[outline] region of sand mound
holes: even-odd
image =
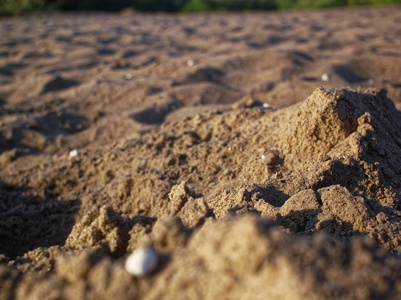
[[[75,157],[60,156],[53,158],[50,164],[36,167],[18,174],[9,173],[9,180],[17,185],[23,182],[31,188],[20,196],[7,186],[2,186],[3,212],[1,237],[4,242],[0,250],[8,256],[20,252],[24,256],[3,259],[19,271],[1,266],[9,293],[18,284],[16,299],[48,298],[49,285],[58,297],[71,299],[99,297],[105,300],[119,295],[120,299],[194,298],[267,298],[302,299],[306,297],[367,299],[373,296],[390,298],[400,291],[401,262],[396,254],[401,250],[399,205],[401,161],[400,115],[384,90],[318,89],[306,100],[292,107],[275,111],[268,107],[238,104],[231,111],[206,113],[163,124],[160,128],[115,145],[86,151]],[[150,278],[134,281],[123,269],[124,254],[141,246],[154,246],[161,256],[159,266]],[[36,230],[48,226],[51,219],[36,216],[46,210],[55,218],[59,218],[58,211],[68,221],[75,215],[75,223],[64,245],[46,248],[48,242],[38,237]],[[67,204],[74,199],[80,199],[79,213]],[[52,226],[61,239],[66,229]],[[51,204],[39,197],[64,199]],[[62,240],[53,239],[54,244],[63,245]],[[41,210],[31,210],[34,204]],[[16,211],[15,200],[20,203]],[[41,278],[34,274],[47,274]],[[27,241],[35,241],[30,247]]]
[[[175,251],[162,255],[160,259],[159,267],[148,280],[134,280],[123,268],[122,260],[113,261],[110,257],[98,252],[67,253],[58,258],[53,272],[46,277],[38,277],[29,272],[19,279],[16,271],[2,268],[2,275],[9,287],[17,280],[19,288],[16,294],[16,299],[50,299],[54,297],[70,299],[111,299],[117,296],[121,299],[198,299],[226,297],[232,299],[301,299],[307,297],[313,299],[368,299],[374,297],[394,298],[400,291],[400,263],[396,256],[389,255],[369,240],[354,239],[348,244],[337,241],[324,235],[317,235],[309,239],[296,239],[276,228],[274,224],[256,217],[244,216],[223,221],[206,223],[200,230],[193,234],[185,246],[175,244]],[[42,256],[38,263],[45,265],[46,261],[52,258],[57,249],[49,248]],[[174,231],[175,227],[169,227],[169,232]]]

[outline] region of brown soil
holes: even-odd
[[[401,8],[335,10],[312,12],[189,15],[92,14],[50,15],[0,20],[0,234],[0,299],[398,299],[401,293],[401,114],[401,50]],[[126,256],[140,246],[153,246],[159,254],[159,265],[153,273],[141,279],[134,278],[123,269]],[[73,148],[80,150],[76,156],[68,155]]]

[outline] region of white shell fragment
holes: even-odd
[[[76,149],[72,150],[69,152],[69,157],[75,157],[79,155],[80,153],[80,151]]]
[[[139,248],[130,255],[126,261],[125,266],[126,271],[132,275],[139,278],[143,277],[147,275],[153,271],[156,267],[158,263],[158,255],[156,251],[152,248],[148,247],[149,248]]]
[[[327,73],[324,73],[323,75],[322,73],[321,80],[327,82],[329,79],[329,75]]]

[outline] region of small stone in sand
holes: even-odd
[[[128,73],[125,75],[125,79],[127,80],[131,80],[133,76],[131,75],[133,74]]]
[[[126,271],[132,275],[139,278],[143,277],[147,275],[153,271],[156,267],[158,263],[158,255],[156,251],[152,248],[148,247],[149,248],[139,248],[130,255],[126,261],[125,266]]]
[[[187,65],[189,66],[193,66],[195,64],[194,60],[190,59],[187,61]]]
[[[324,73],[323,75],[322,73],[321,80],[327,82],[329,79],[329,75],[327,73]]]
[[[80,153],[80,151],[76,149],[72,150],[69,152],[69,157],[75,157],[79,155]]]

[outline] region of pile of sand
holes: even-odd
[[[155,299],[162,297],[173,298],[267,298],[302,299],[306,297],[366,299],[372,297],[390,297],[401,291],[400,279],[401,261],[396,254],[400,249],[400,220],[401,116],[383,90],[340,90],[319,88],[306,100],[292,107],[275,111],[259,106],[203,114],[164,124],[159,128],[113,146],[88,150],[75,157],[65,155],[54,157],[49,165],[38,166],[10,177],[9,181],[23,181],[31,188],[21,193],[11,183],[2,185],[3,212],[1,220],[2,252],[8,255],[20,252],[26,254],[17,258],[3,258],[2,276],[7,284],[2,292],[14,294],[17,299],[27,299],[60,297],[70,299],[88,298]],[[159,268],[150,277],[140,280],[131,278],[123,267],[125,254],[141,246],[153,246],[161,256]],[[67,238],[64,246],[42,247],[63,238]],[[81,199],[80,204],[66,199]],[[24,252],[36,246],[36,250]]]

